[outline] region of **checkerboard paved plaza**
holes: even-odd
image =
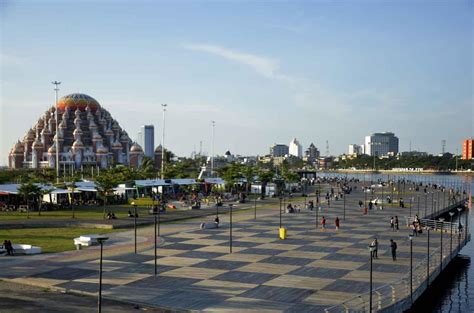
[[[372,211],[367,215],[363,215],[356,204],[362,194],[353,193],[347,196],[347,207],[346,220],[342,220],[342,201],[332,202],[330,208],[325,203],[318,213],[320,219],[323,214],[327,220],[327,229],[316,228],[316,211],[305,210],[295,214],[283,214],[283,226],[288,229],[288,237],[285,241],[278,238],[279,219],[278,208],[273,209],[271,214],[252,220],[253,213],[239,219],[233,225],[233,253],[229,253],[229,231],[228,216],[221,216],[222,226],[217,229],[198,230],[195,222],[189,231],[170,232],[164,235],[158,251],[158,276],[153,276],[154,260],[154,250],[148,246],[137,254],[126,252],[104,257],[103,296],[111,298],[181,310],[199,310],[212,312],[252,310],[256,311],[317,312],[369,290],[369,256],[368,245],[376,234],[379,240],[379,259],[374,261],[374,288],[399,278],[409,271],[409,247],[407,243],[408,229],[403,225],[402,216],[408,214],[400,208]],[[98,259],[77,261],[56,257],[35,265],[31,262],[13,266],[0,277],[12,278],[16,281],[61,288],[96,295],[98,287]],[[425,247],[423,237],[415,238],[414,253],[415,261],[424,257]],[[388,243],[391,237],[398,243],[399,258],[396,263],[391,260]],[[390,232],[388,224],[390,217],[397,214],[400,218],[400,232]],[[341,229],[336,231],[334,225],[336,215],[341,219]],[[431,242],[432,247],[436,248],[436,242]]]

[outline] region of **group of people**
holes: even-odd
[[[378,249],[379,243],[377,238],[376,238],[372,241],[371,246],[372,250],[371,251],[371,258],[374,259],[378,259]],[[394,261],[396,261],[397,257],[396,258],[397,244],[393,239],[390,239],[390,244],[392,259]]]
[[[340,226],[340,221],[338,217],[336,217],[336,219],[334,221],[336,230],[339,230]],[[321,225],[324,230],[326,227],[326,220],[325,216],[322,216],[321,221]]]
[[[107,219],[109,220],[113,219],[117,219],[114,213],[115,212],[108,212],[106,216]]]
[[[14,249],[11,241],[9,240],[4,240],[3,245],[3,247],[6,251],[7,255],[13,256],[14,254]]]
[[[398,216],[393,217],[393,215],[390,220],[390,227],[392,231],[399,230],[399,221]]]

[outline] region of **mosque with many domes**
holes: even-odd
[[[59,168],[76,169],[88,167],[106,168],[113,164],[121,164],[133,167],[139,167],[143,161],[144,153],[142,147],[131,140],[126,131],[122,129],[117,121],[93,98],[85,94],[75,93],[60,98],[56,105],[51,107],[41,116],[33,127],[29,129],[23,139],[15,143],[9,154],[9,168],[56,168],[56,150],[58,149]],[[58,125],[56,128],[56,109]],[[161,154],[155,157],[161,158]]]

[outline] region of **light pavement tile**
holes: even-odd
[[[287,251],[279,254],[276,256],[285,257],[302,258],[315,259],[319,259],[329,254],[330,253],[318,252],[301,251],[297,250],[290,250],[292,251]]]
[[[134,273],[112,272],[104,272],[103,275],[102,281],[104,284],[119,285],[123,285],[145,278],[151,275],[145,274]],[[75,282],[93,283],[97,283],[98,275],[91,275],[91,276],[79,279],[73,280]]]
[[[195,287],[199,287],[200,290],[203,290],[231,296],[238,295],[250,289],[258,286],[257,284],[241,283],[229,281],[215,280],[210,279],[208,280],[204,280],[196,283],[191,286]]]
[[[241,237],[235,240],[238,241],[248,242],[263,243],[269,243],[279,239],[277,237],[275,238],[256,237],[251,236],[253,237]]]
[[[260,263],[253,263],[239,268],[239,271],[254,272],[260,273],[275,274],[285,274],[298,268],[300,266],[291,265],[279,264],[275,264],[259,262]]]
[[[283,275],[267,282],[263,284],[265,285],[283,287],[298,288],[318,290],[323,288],[336,280],[332,279],[329,279],[313,277],[309,277],[292,275]]]
[[[344,248],[338,251],[338,253],[349,254],[367,254],[367,249],[358,248],[354,248],[346,247],[348,248]]]
[[[348,299],[358,296],[358,293],[352,293],[333,291],[318,290],[314,293],[306,298],[303,302],[305,303],[321,305],[335,305],[340,303]]]
[[[111,271],[119,269],[134,263],[124,262],[120,262],[110,261],[108,262],[104,262],[102,266],[102,270],[105,271]],[[99,270],[99,264],[94,261],[93,262],[74,264],[67,267],[79,269],[94,270]]]
[[[158,247],[157,252],[157,256],[172,256],[178,254],[183,253],[183,250],[173,249],[160,249],[160,247]],[[148,255],[154,255],[154,251],[152,248],[151,250],[147,250],[141,254]]]
[[[230,251],[230,250],[229,246],[206,246],[201,248],[193,250],[194,251],[210,252],[223,253],[229,253]],[[232,251],[235,252],[246,250],[248,248],[242,247],[232,247]]]
[[[392,281],[394,281],[400,278],[400,274],[394,273],[378,272],[374,271],[372,272],[373,276],[372,278],[374,282],[379,283],[388,283]],[[350,272],[341,278],[342,279],[355,281],[359,281],[368,282],[370,278],[370,271],[365,271],[355,270]]]
[[[225,255],[224,255],[214,259],[216,260],[235,261],[253,262],[257,262],[264,259],[269,257],[269,255],[251,254],[230,253]]]
[[[179,238],[187,238],[192,239],[203,238],[211,236],[213,234],[201,233],[191,233],[181,232],[183,233],[179,233],[171,235],[165,236],[165,238],[166,240],[166,237]]]
[[[206,261],[206,259],[198,258],[177,257],[174,256],[168,256],[170,257],[165,257],[158,260],[159,265],[180,266],[188,266],[196,264],[201,262]],[[154,265],[154,260],[152,260],[146,263],[152,264],[153,263]]]
[[[203,279],[209,279],[218,275],[228,272],[224,270],[210,269],[191,267],[183,267],[177,269],[161,273],[159,276],[178,277],[186,278]]]
[[[51,287],[55,285],[67,282],[67,280],[55,279],[46,278],[26,277],[22,277],[20,278],[15,278],[10,280],[10,281],[15,282],[21,284],[38,286],[43,287]]]
[[[264,244],[254,247],[256,249],[267,249],[286,250],[292,250],[301,247],[301,245],[286,244],[272,243],[266,243],[268,244]]]
[[[220,244],[226,242],[225,240],[218,240],[203,238],[205,239],[194,239],[181,242],[182,243],[186,244],[201,245],[215,245]]]
[[[342,269],[346,269],[351,270],[356,269],[364,265],[365,263],[360,262],[346,261],[342,261],[330,260],[332,261],[324,260],[317,260],[305,266],[320,267],[327,268]]]
[[[326,243],[326,246],[331,247],[337,247],[342,248],[350,246],[354,243],[350,242],[336,241],[331,241]]]
[[[260,233],[252,232],[247,232],[244,230],[240,231],[233,231],[233,236],[238,237],[246,237],[258,235]]]

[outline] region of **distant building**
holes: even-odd
[[[465,139],[463,143],[463,150],[462,159],[465,160],[470,160],[474,158],[473,156],[474,156],[473,152],[474,140],[472,139]]]
[[[280,144],[276,144],[275,142],[270,148],[270,155],[273,157],[283,157],[289,154],[289,149],[288,145]]]
[[[289,154],[298,158],[302,158],[303,156],[303,151],[302,146],[296,138],[295,138],[290,142],[289,149]]]
[[[372,156],[379,156],[394,155],[398,154],[399,150],[399,139],[393,133],[389,132],[384,132],[382,133],[374,133],[370,135],[365,137],[365,154]]]
[[[305,161],[310,162],[308,163],[313,163],[319,158],[320,154],[320,153],[316,146],[312,143],[310,145],[305,152],[305,156],[304,157]]]
[[[334,160],[330,157],[321,157],[318,162],[319,164],[319,169],[328,169],[332,166],[332,162]]]
[[[143,146],[145,156],[149,157],[149,158],[153,159],[154,155],[155,146],[154,145],[154,126],[152,125],[143,125],[140,132],[142,135],[142,139],[143,143],[142,148]]]
[[[363,150],[361,145],[355,144],[350,144],[348,150],[348,154],[351,155],[359,155],[363,154]]]

